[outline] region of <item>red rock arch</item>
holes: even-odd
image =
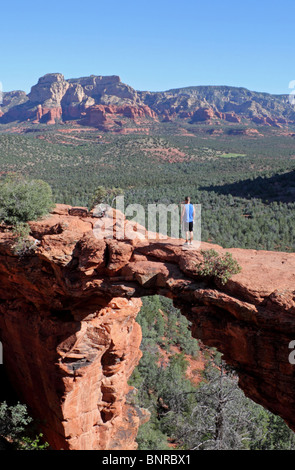
[[[54,449],[134,449],[138,425],[148,419],[146,412],[130,405],[128,397],[133,393],[127,382],[140,357],[141,330],[136,320],[143,295],[159,294],[172,298],[175,304],[192,323],[192,335],[222,352],[225,360],[238,371],[240,386],[249,397],[285,419],[291,428],[295,430],[294,374],[295,366],[289,363],[289,342],[295,338],[294,303],[295,254],[237,249],[229,249],[243,269],[224,286],[217,286],[206,282],[197,275],[196,267],[200,254],[200,250],[183,251],[181,240],[170,239],[100,240],[95,237],[93,229],[97,219],[72,216],[68,214],[69,206],[57,206],[48,219],[31,223],[32,237],[40,241],[34,254],[20,258],[11,251],[13,241],[9,232],[0,233],[0,337],[4,351],[4,363],[12,383],[35,416],[42,420],[45,437]],[[221,253],[225,251],[220,247],[202,243],[202,249],[214,248]]]

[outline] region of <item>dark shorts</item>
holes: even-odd
[[[184,228],[185,232],[193,232],[193,222],[184,222]]]

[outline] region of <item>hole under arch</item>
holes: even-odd
[[[141,325],[143,338],[141,345],[142,357],[128,383],[137,389],[137,393],[132,395],[131,403],[139,407],[148,409],[150,413],[149,421],[140,426],[137,438],[138,448],[146,450],[170,450],[174,448],[190,449],[227,450],[259,449],[271,448],[275,445],[283,449],[295,449],[295,434],[290,430],[282,419],[246,397],[238,385],[238,375],[222,359],[222,355],[214,348],[209,348],[191,336],[191,324],[173,304],[171,299],[156,295],[142,298],[143,306],[137,317],[137,322]],[[266,443],[265,434],[271,436]],[[275,444],[283,434],[285,437]]]

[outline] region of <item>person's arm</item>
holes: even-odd
[[[181,216],[181,220],[184,220],[185,211],[185,207],[184,205]]]

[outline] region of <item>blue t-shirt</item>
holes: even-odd
[[[184,219],[186,223],[193,222],[193,213],[194,209],[193,204],[189,203],[190,204],[185,204],[185,210]]]

